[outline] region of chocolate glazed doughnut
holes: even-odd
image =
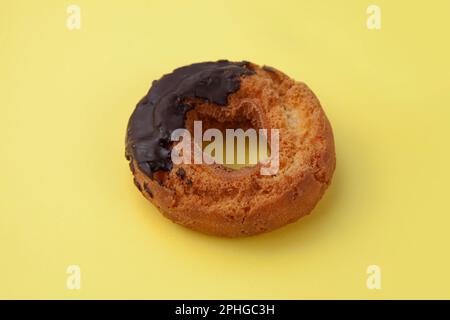
[[[145,197],[160,209],[165,216],[175,222],[195,230],[210,234],[232,237],[253,235],[275,229],[292,222],[309,213],[320,199],[331,181],[335,166],[334,140],[330,124],[313,92],[303,83],[294,81],[280,71],[270,67],[261,67],[248,62],[232,62],[221,60],[216,62],[197,63],[179,68],[155,81],[147,94],[137,105],[129,121],[126,139],[126,156],[129,161],[135,184]],[[275,175],[261,175],[262,163],[234,170],[217,163],[211,164],[172,163],[171,151],[174,146],[170,136],[176,129],[185,128],[191,131],[195,120],[201,120],[205,128],[241,128],[270,129],[275,128],[279,130],[279,168]]]

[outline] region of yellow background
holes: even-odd
[[[368,30],[366,9],[373,1],[98,1],[78,0],[73,2],[81,7],[81,30],[70,31],[66,27],[68,1],[0,1],[0,133],[1,137],[0,222],[0,298],[9,298],[321,298],[450,298],[450,210],[448,202],[450,88],[449,1],[374,1],[382,9],[382,30]],[[145,94],[153,80],[181,65],[220,58],[247,60],[276,67],[298,80],[304,81],[317,93],[333,126],[337,150],[337,168],[332,185],[311,216],[274,232],[250,238],[231,240],[206,236],[180,227],[165,219],[135,190],[124,154],[124,138],[127,121],[137,101]],[[73,263],[82,267],[81,291],[66,289],[66,268]],[[382,290],[366,289],[366,268],[373,263],[382,269]]]

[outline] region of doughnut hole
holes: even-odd
[[[201,132],[203,157],[211,157],[215,159],[225,167],[234,170],[238,170],[247,167],[255,166],[260,161],[264,160],[270,156],[270,146],[267,145],[267,140],[263,135],[259,135],[259,130],[261,127],[261,120],[253,114],[247,105],[243,102],[239,112],[229,112],[226,107],[214,106],[204,103],[187,113],[185,124],[190,133],[194,141],[194,122],[201,121]],[[215,137],[210,141],[206,140],[204,136],[205,132],[210,129],[215,129],[219,130],[222,136],[222,141],[214,141]],[[236,134],[240,128],[245,136],[235,137],[231,136],[227,129],[232,129]],[[217,143],[213,146],[208,147],[213,141]],[[222,152],[218,151],[220,147],[222,143]],[[231,142],[231,146],[227,145]]]

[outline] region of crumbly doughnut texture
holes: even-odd
[[[276,175],[260,175],[260,164],[236,170],[231,169],[219,164],[186,164],[174,165],[171,171],[158,171],[151,178],[141,171],[135,160],[131,159],[130,166],[137,187],[147,199],[155,205],[166,217],[179,224],[207,234],[230,237],[249,236],[269,231],[293,222],[310,213],[329,185],[335,168],[335,150],[332,130],[329,122],[316,96],[304,83],[295,81],[276,69],[250,64],[255,74],[241,79],[240,90],[228,96],[228,106],[222,107],[200,101],[196,108],[188,112],[185,124],[187,129],[192,130],[194,120],[203,120],[203,131],[209,127],[218,128],[244,128],[248,127],[269,129],[274,128],[279,129],[279,170]]]

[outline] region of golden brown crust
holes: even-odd
[[[232,170],[221,165],[191,164],[175,165],[171,172],[159,172],[151,179],[141,172],[135,162],[131,164],[137,186],[148,200],[158,207],[165,216],[175,222],[195,230],[210,234],[230,237],[247,236],[269,231],[295,221],[301,217],[310,213],[330,183],[335,167],[335,154],[333,134],[330,124],[315,95],[304,83],[294,81],[279,71],[272,69],[264,69],[252,64],[256,74],[242,79],[240,90],[229,97],[229,106],[219,107],[203,103],[187,115],[186,126],[191,129],[194,119],[202,119],[206,123],[211,120],[216,126],[221,124],[250,122],[254,128],[276,128],[280,130],[280,165],[278,173],[273,176],[260,175],[260,165],[236,170]],[[177,174],[179,168],[183,168],[185,175]]]

